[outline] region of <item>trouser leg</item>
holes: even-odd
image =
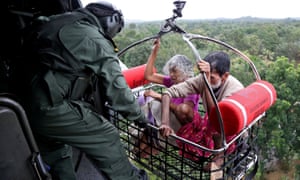
[[[37,142],[39,146],[43,160],[47,165],[50,169],[50,173],[52,177],[53,180],[74,180],[76,179],[76,175],[74,171],[73,163],[72,158],[72,147],[71,147],[67,145],[55,142],[40,141],[38,137]]]
[[[85,119],[86,126],[87,132],[92,132],[94,134],[88,133],[84,136],[79,137],[77,142],[74,142],[74,146],[84,152],[91,161],[96,168],[96,169],[100,171],[111,179],[120,180],[129,179],[138,179],[137,173],[130,162],[124,148],[121,143],[119,133],[117,129],[109,122],[105,119],[93,113],[89,113]],[[86,142],[83,145],[82,142]]]
[[[56,115],[43,121],[47,121],[47,126],[44,125],[38,129],[39,133],[42,134],[49,139],[69,145],[77,148],[85,153],[93,163],[97,170],[106,175],[110,179],[119,180],[124,180],[139,179],[138,173],[129,160],[121,143],[119,133],[115,126],[104,118],[104,117],[97,114],[88,109],[80,107],[80,112],[72,106],[64,106],[63,110],[56,110],[64,113],[57,116],[56,113],[51,112],[51,115]],[[59,164],[59,161],[54,162]],[[65,167],[68,164],[64,164]]]

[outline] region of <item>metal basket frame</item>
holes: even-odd
[[[206,158],[197,156],[189,152],[185,152],[185,147],[180,148],[170,142],[170,138],[172,138],[182,142],[183,144],[190,145],[196,148],[206,151],[205,147],[201,146],[179,136],[173,135],[164,139],[160,138],[154,135],[158,133],[158,127],[152,125],[148,125],[148,131],[147,135],[150,136],[150,140],[155,139],[166,144],[164,147],[159,147],[154,143],[150,141],[145,141],[139,138],[144,132],[144,129],[139,128],[131,121],[124,118],[117,112],[108,106],[110,120],[119,130],[122,143],[123,143],[129,158],[150,171],[154,174],[163,179],[210,179],[211,175],[215,173],[221,173],[223,179],[241,179],[251,173],[251,169],[257,168],[254,166],[257,165],[258,159],[256,143],[259,127],[259,123],[254,123],[246,128],[231,141],[236,145],[235,151],[229,154],[225,150],[220,153],[219,151],[209,151],[213,154]],[[223,165],[216,169],[211,169],[207,168],[208,164],[218,160],[223,159]],[[146,143],[150,148],[150,152],[139,149],[139,143]],[[144,153],[148,155],[147,159],[140,157],[140,153]],[[142,91],[150,87],[146,87],[134,93],[138,94]],[[185,158],[186,153],[193,158]],[[159,151],[159,154],[153,154],[154,151]],[[178,153],[180,149],[183,153]],[[254,121],[257,122],[261,117]],[[197,161],[191,159],[196,159],[197,157]]]

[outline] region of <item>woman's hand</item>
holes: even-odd
[[[159,127],[160,134],[164,137],[168,136],[175,133],[174,132],[174,131],[170,126],[163,124]]]
[[[152,50],[157,52],[160,47],[160,38],[156,38],[158,39],[155,39],[153,43]]]
[[[144,96],[146,97],[150,97],[149,96],[154,98],[155,99],[159,100],[160,102],[161,100],[161,94],[158,93],[150,89],[149,90],[145,90],[144,92]]]

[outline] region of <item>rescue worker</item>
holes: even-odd
[[[34,51],[38,52],[38,58],[41,63],[38,73],[34,77],[30,86],[29,110],[29,119],[43,159],[50,168],[53,179],[76,179],[72,161],[72,146],[85,153],[97,170],[103,174],[107,179],[124,180],[147,179],[146,172],[135,167],[130,162],[121,143],[118,130],[107,118],[106,114],[105,103],[109,104],[113,109],[129,120],[133,121],[141,127],[145,127],[147,121],[130,89],[126,83],[119,65],[119,60],[115,51],[116,47],[112,38],[121,31],[124,25],[123,15],[115,6],[108,2],[100,1],[88,4],[85,8],[80,8],[75,11],[39,19],[44,19],[42,24],[35,34]]]

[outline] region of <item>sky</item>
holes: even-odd
[[[182,17],[179,19],[204,19],[227,18],[238,18],[248,16],[262,18],[277,18],[300,17],[300,0],[205,0],[185,0],[186,2],[185,6],[182,11]],[[162,20],[166,19],[172,16],[175,8],[174,3],[173,5],[174,0],[106,0],[113,4],[119,9],[123,12],[124,18],[128,20],[138,20],[145,21]],[[88,3],[96,0],[82,0],[82,3],[84,6]]]

